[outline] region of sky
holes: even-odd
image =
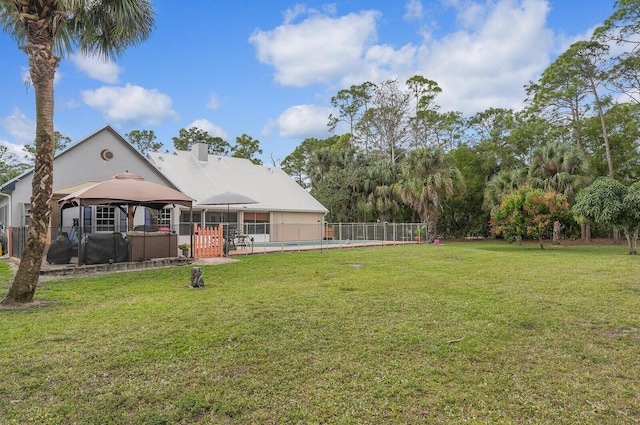
[[[443,90],[437,99],[442,111],[460,111],[467,117],[491,107],[520,109],[525,96],[523,85],[537,80],[548,65],[574,41],[586,39],[613,11],[613,0],[337,0],[331,3],[318,1],[248,0],[220,1],[198,0],[153,0],[156,27],[147,41],[129,49],[112,63],[72,53],[60,62],[55,81],[55,129],[74,143],[110,123],[123,136],[133,130],[152,130],[168,152],[174,152],[172,139],[183,128],[198,127],[233,144],[244,133],[259,141],[263,154],[258,156],[267,165],[277,165],[306,138],[328,138],[327,121],[332,110],[330,99],[343,89],[369,81],[377,84],[396,77],[400,83],[417,74],[436,81]],[[27,57],[7,34],[0,32],[0,143],[22,156],[22,145],[33,144],[35,132],[34,89],[24,84],[28,71]]]

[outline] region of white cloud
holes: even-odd
[[[15,158],[20,162],[28,162],[26,155],[23,149],[24,145],[29,144],[33,146],[35,138],[35,122],[24,115],[18,108],[14,108],[11,115],[4,117],[0,117],[0,126],[12,137],[12,141],[0,139],[0,145],[7,147],[9,152],[15,155]]]
[[[366,81],[378,83],[391,78],[395,78],[399,76],[401,80],[407,78],[416,74],[416,58],[418,51],[418,47],[411,44],[407,44],[398,49],[388,45],[376,45],[369,48],[364,56],[364,61],[366,64],[363,68],[363,73],[359,75],[354,75],[343,79],[343,85],[360,84]]]
[[[197,119],[192,122],[187,128],[188,129],[194,127],[198,128],[198,129],[206,131],[210,136],[215,137],[219,137],[227,141],[228,141],[229,134],[220,127],[205,119]]]
[[[439,102],[446,109],[459,110],[467,114],[472,114],[492,106],[497,107],[517,108],[521,106],[524,95],[523,86],[531,80],[535,80],[549,63],[554,44],[553,32],[546,27],[546,17],[549,11],[549,6],[546,0],[525,0],[518,2],[511,0],[502,0],[473,13],[477,16],[484,16],[479,20],[474,18],[473,29],[465,29],[451,34],[440,40],[435,40],[422,51],[421,66],[418,72],[438,82],[443,89]],[[472,18],[465,17],[465,25],[471,25]]]
[[[262,137],[271,138],[276,130],[277,130],[278,125],[275,120],[269,120],[264,126],[261,132]]]
[[[308,9],[304,4],[298,3],[293,7],[286,10],[283,14],[283,20],[285,25],[288,25],[298,18],[300,15],[311,13],[315,13],[316,11],[312,9]]]
[[[451,2],[448,4],[455,9],[457,14],[456,17],[457,24],[462,28],[469,30],[478,30],[483,24],[486,19],[487,14],[490,10],[490,8],[474,0],[463,0],[459,1]]]
[[[29,158],[27,158],[27,154],[24,150],[24,145],[14,144],[8,141],[0,139],[0,145],[8,148],[8,152],[14,155],[15,160],[20,163],[28,163],[32,160]],[[33,145],[33,143],[30,144]]]
[[[525,95],[522,87],[532,80],[537,80],[557,51],[559,39],[546,24],[550,8],[548,0],[442,0],[442,6],[451,8],[456,14],[457,30],[437,39],[425,26],[419,29],[423,37],[422,44],[416,45],[410,43],[400,46],[377,43],[377,25],[382,15],[375,11],[365,11],[336,17],[317,10],[309,10],[301,6],[289,11],[283,24],[269,31],[255,31],[249,40],[254,46],[259,61],[274,67],[276,81],[285,86],[303,87],[315,84],[323,84],[340,89],[368,81],[378,83],[393,78],[403,81],[417,74],[437,81],[444,90],[438,100],[444,110],[459,110],[466,114],[472,114],[490,107],[520,108]],[[422,3],[416,0],[407,0],[407,17],[420,16]]]
[[[154,89],[149,90],[139,86],[127,84],[123,87],[104,87],[94,90],[86,90],[81,92],[81,98],[87,105],[103,113],[107,119],[119,122],[135,122],[146,125],[158,125],[164,120],[177,118],[176,112],[172,110],[172,101],[170,97]]]
[[[574,43],[579,41],[590,40],[594,32],[598,25],[595,25],[583,33],[570,36],[563,33],[557,35],[556,40],[556,47],[553,52],[559,55],[563,53]],[[612,43],[611,46],[616,51],[611,51],[613,55],[622,53],[626,50],[624,45],[619,47],[620,51],[618,51],[618,46],[614,43]]]
[[[290,24],[291,16],[288,16],[284,24],[271,31],[255,31],[249,39],[256,49],[259,61],[274,66],[276,70],[276,80],[281,84],[287,86],[302,87],[318,83],[329,83],[340,79],[343,75],[358,71],[362,66],[362,53],[376,40],[376,22],[380,15],[374,11],[364,11],[334,18],[316,12],[298,24]],[[297,17],[300,11],[290,13]]]
[[[424,15],[423,5],[421,0],[409,0],[406,5],[406,12],[403,18],[408,21],[418,20],[422,20]]]
[[[109,60],[105,60],[95,55],[87,56],[80,54],[75,54],[71,56],[71,60],[79,70],[85,73],[90,77],[105,83],[114,84],[119,82],[119,74],[123,71],[118,65]]]
[[[287,109],[274,121],[280,136],[291,138],[328,137],[329,134],[327,126],[328,118],[332,111],[330,108],[322,107],[314,105],[297,105]]]
[[[11,115],[4,117],[0,117],[0,124],[6,131],[9,134],[14,138],[15,145],[34,144],[35,136],[35,129],[36,127],[35,122],[24,115],[19,108],[14,108]]]
[[[207,106],[207,108],[215,110],[219,109],[221,105],[219,100],[215,94],[212,94],[209,99],[206,106]]]

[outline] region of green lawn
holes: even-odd
[[[189,289],[190,266],[113,274],[96,277],[47,281],[36,293],[43,306],[25,311],[0,311],[0,424],[327,424],[432,424],[439,423],[632,424],[640,421],[640,258],[626,255],[627,246],[579,246],[539,249],[537,244],[518,246],[497,242],[449,243],[439,247],[420,245],[243,256],[238,263],[204,267],[206,289]],[[9,280],[5,264],[0,264],[0,296],[6,292]]]

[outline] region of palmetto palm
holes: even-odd
[[[399,168],[394,164],[384,161],[379,161],[372,164],[367,168],[363,183],[363,191],[368,194],[366,202],[366,208],[373,214],[377,215],[380,220],[385,221],[394,219],[400,209],[401,201],[396,190],[394,190],[394,185],[397,180]]]
[[[527,169],[519,168],[514,170],[501,170],[490,179],[487,184],[484,193],[484,205],[490,209],[493,209],[500,205],[504,196],[521,187],[525,183],[527,176]]]
[[[437,224],[441,198],[446,199],[464,190],[464,183],[460,171],[452,165],[450,157],[439,149],[420,148],[412,151],[402,165],[402,179],[396,188],[403,200],[413,206],[423,222],[427,223],[428,237],[428,242],[432,242],[437,233]]]
[[[585,185],[587,177],[587,171],[586,164],[582,150],[572,145],[565,143],[552,143],[539,147],[534,150],[529,168],[529,182],[531,186],[547,190],[553,190],[566,196],[570,196],[578,189]]]
[[[575,146],[565,143],[552,143],[536,148],[533,153],[529,169],[528,183],[533,187],[540,188],[548,191],[552,190],[571,198],[576,190],[587,185],[589,181],[588,171],[582,150]],[[553,243],[560,244],[560,222],[554,222]]]
[[[54,77],[58,63],[64,55],[72,53],[76,47],[83,54],[94,54],[106,58],[117,58],[128,46],[140,43],[148,37],[154,25],[152,6],[148,0],[0,0],[0,26],[4,32],[11,36],[28,56],[30,81],[34,88],[36,105],[36,118],[35,153],[31,206],[31,217],[24,254],[8,295],[3,301],[3,304],[29,302],[34,295],[40,271],[51,210],[49,202],[52,192],[53,159],[54,153]]]

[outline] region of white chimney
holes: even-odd
[[[208,149],[209,145],[205,143],[196,143],[192,145],[191,150],[192,154],[198,161],[207,162],[208,162]]]

